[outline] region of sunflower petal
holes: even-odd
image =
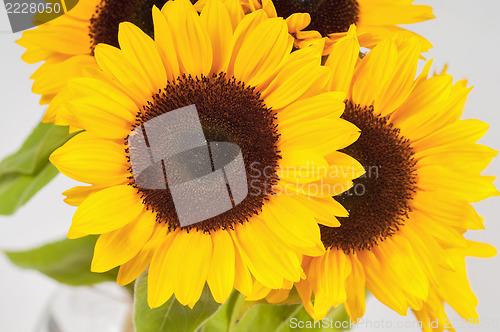
[[[235,78],[242,81],[251,86],[257,86],[273,74],[275,73],[278,67],[290,52],[292,46],[289,42],[289,38],[287,26],[284,20],[280,18],[275,18],[266,20],[260,24],[245,37],[236,56],[234,64],[234,74]],[[267,36],[263,40],[262,36]],[[254,46],[259,44],[259,48]]]
[[[268,227],[285,242],[293,247],[299,248],[305,254],[311,256],[318,256],[324,254],[324,247],[321,241],[320,231],[313,214],[307,207],[291,196],[282,194],[270,199],[268,203],[263,206],[262,217],[265,220]]]
[[[220,230],[222,231],[215,232],[212,236],[213,248],[212,261],[207,280],[213,296],[216,302],[223,304],[232,291],[235,277],[235,249],[231,238],[228,232]]]
[[[88,197],[78,208],[73,217],[71,228],[75,231],[91,234],[100,234],[110,232],[126,225],[134,220],[143,210],[143,204],[135,188],[127,185],[120,185],[101,190]]]
[[[114,142],[102,139],[87,132],[76,135],[62,146],[54,151],[50,157],[50,161],[57,167],[60,172],[78,181],[105,186],[127,183],[127,178],[130,174],[128,169],[124,146],[118,144]]]
[[[152,235],[156,223],[154,214],[147,211],[138,216],[135,220],[120,228],[110,232],[102,234],[96,242],[91,268],[92,272],[104,272],[109,270],[128,261],[138,254],[144,245]]]
[[[212,46],[213,58],[211,73],[219,73],[227,68],[227,63],[229,60],[232,37],[232,26],[231,19],[227,10],[221,0],[208,0],[201,13],[200,17],[202,25],[208,32]]]
[[[359,59],[360,46],[356,34],[356,27],[353,23],[349,29],[347,35],[339,40],[334,44],[325,64],[328,67],[332,70],[330,89],[334,91],[339,91],[347,93],[349,90],[353,76],[355,66]]]

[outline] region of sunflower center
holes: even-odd
[[[359,19],[359,6],[357,0],[273,0],[278,16],[283,17],[287,17],[295,13],[301,13],[306,12],[310,14],[311,18],[311,22],[307,29],[318,31],[324,37],[332,33],[347,32],[351,24],[357,23]]]
[[[206,77],[193,77],[184,75],[173,82],[169,82],[164,90],[159,91],[137,116],[136,128],[153,119],[186,106],[195,105],[206,142],[223,142],[236,144],[241,151],[246,177],[247,196],[239,203],[221,214],[182,228],[189,230],[193,228],[206,232],[222,229],[233,229],[234,224],[243,223],[259,212],[278,181],[276,173],[280,157],[277,145],[278,137],[275,112],[265,105],[258,92],[234,78],[229,78],[223,73]],[[131,175],[132,184],[140,193],[146,208],[156,213],[157,222],[167,224],[171,230],[181,226],[173,196],[166,180],[166,189],[143,189]]]
[[[354,185],[349,191],[333,197],[338,201],[349,211],[349,217],[339,219],[341,226],[336,228],[321,226],[322,240],[326,247],[340,249],[347,253],[357,250],[368,250],[396,232],[404,222],[411,209],[409,203],[416,189],[416,162],[413,157],[414,153],[407,139],[402,136],[399,129],[393,127],[386,118],[373,114],[373,107],[363,107],[347,102],[343,118],[353,123],[361,129],[361,136],[356,142],[342,151],[357,159],[365,167],[366,174],[354,181]]]
[[[124,22],[130,22],[137,26],[152,38],[154,34],[154,27],[152,19],[152,14],[151,10],[154,5],[161,9],[167,0],[101,0],[100,4],[96,8],[96,10],[90,21],[89,34],[91,38],[91,43],[90,48],[92,54],[95,47],[98,43],[105,43],[113,46],[118,47],[118,31],[119,23]]]

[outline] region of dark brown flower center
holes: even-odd
[[[348,191],[335,197],[349,212],[349,217],[339,219],[341,226],[336,228],[321,226],[322,240],[326,247],[340,249],[347,253],[359,250],[368,250],[396,232],[403,225],[410,210],[409,203],[416,189],[416,162],[413,157],[414,153],[407,139],[402,136],[399,129],[395,128],[386,118],[373,114],[373,107],[363,107],[347,102],[343,118],[353,123],[361,129],[361,136],[356,142],[342,151],[357,159],[365,168],[366,174],[354,181],[354,186]]]
[[[95,47],[99,43],[104,43],[118,47],[118,31],[119,23],[124,22],[130,22],[134,24],[147,34],[152,37],[154,33],[154,27],[152,19],[152,9],[155,4],[160,10],[167,1],[165,0],[101,0],[101,2],[96,8],[96,10],[90,21],[89,34],[91,38],[91,43],[90,47],[92,54]],[[197,0],[190,0],[194,3]]]
[[[236,144],[240,149],[244,161],[248,192],[246,198],[233,208],[219,215],[183,228],[188,230],[193,228],[207,232],[222,229],[232,229],[236,223],[244,223],[259,212],[278,181],[276,171],[280,157],[277,145],[278,137],[275,112],[265,105],[258,92],[233,78],[229,78],[223,73],[206,77],[193,77],[184,75],[173,82],[169,82],[165,89],[154,95],[152,100],[137,117],[136,128],[146,122],[168,112],[190,105],[195,104],[205,138],[209,142],[227,142]],[[167,181],[167,189],[143,189],[136,185],[131,175],[131,184],[136,187],[148,209],[155,212],[159,223],[166,223],[171,230],[180,226],[173,199]]]
[[[346,32],[351,24],[357,23],[359,19],[359,6],[356,0],[273,0],[278,16],[285,18],[295,13],[302,13],[306,12],[310,14],[311,18],[311,22],[307,29],[318,31],[323,36],[333,33]]]

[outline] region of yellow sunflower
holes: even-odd
[[[40,104],[49,104],[65,86],[69,79],[82,76],[83,72],[86,68],[97,68],[94,56],[94,49],[98,43],[104,43],[118,47],[118,27],[120,22],[130,22],[138,26],[149,36],[153,38],[153,23],[150,9],[155,5],[161,8],[167,0],[80,0],[75,6],[64,15],[41,25],[34,29],[25,31],[17,43],[27,49],[21,58],[28,63],[36,63],[45,61],[31,77],[34,81],[32,92],[42,95]],[[58,105],[62,101],[57,101],[47,109],[43,122],[55,123],[59,125],[68,125],[67,121],[59,116],[54,105]],[[236,18],[241,19],[244,13],[238,0],[226,0],[226,4],[231,10],[233,25],[236,24]],[[62,96],[58,99],[65,100],[66,98]]]
[[[96,244],[92,266],[94,272],[103,272],[120,265],[118,283],[123,285],[135,280],[149,265],[148,284],[148,300],[151,307],[159,307],[174,293],[181,304],[194,306],[206,281],[216,301],[223,303],[233,288],[248,296],[252,291],[252,278],[269,288],[290,287],[304,276],[301,266],[301,255],[318,256],[324,253],[318,224],[338,226],[335,216],[347,215],[345,209],[331,197],[350,188],[354,179],[364,172],[360,164],[346,154],[336,151],[353,143],[359,135],[359,129],[339,116],[343,113],[345,93],[326,91],[331,70],[321,65],[322,44],[291,53],[294,39],[288,34],[285,19],[269,18],[262,9],[243,17],[234,15],[220,0],[209,0],[200,15],[188,0],[168,1],[161,11],[153,6],[154,40],[132,23],[121,23],[118,34],[119,48],[99,43],[93,51],[100,70],[88,71],[87,77],[73,79],[67,84],[70,97],[61,111],[71,124],[84,130],[51,155],[50,160],[64,175],[92,185],[76,187],[65,192],[67,204],[79,205],[67,237],[75,238],[89,234],[101,234]],[[207,141],[235,143],[241,149],[246,173],[248,194],[245,199],[228,211],[191,225],[181,226],[172,192],[167,189],[151,189],[139,183],[131,159],[133,132],[146,126],[147,122],[194,103]],[[336,174],[329,172],[336,165],[355,167],[358,171],[348,174]]]
[[[92,25],[91,21],[94,15],[97,19],[97,11],[100,6],[101,0],[80,0],[77,5],[65,14],[34,29],[25,31],[17,43],[27,49],[21,58],[28,63],[36,63],[45,61],[31,77],[34,81],[32,92],[42,95],[40,104],[48,104],[64,87],[69,79],[81,76],[83,68],[96,66],[93,54],[94,41],[101,42],[91,36]],[[56,114],[47,112],[43,122],[56,122]]]
[[[353,25],[347,36],[336,43],[325,64],[333,71],[330,89],[347,93],[346,109],[342,117],[361,128],[361,136],[354,144],[342,150],[360,161],[367,173],[356,180],[349,191],[335,197],[349,212],[349,217],[339,218],[340,227],[321,226],[321,237],[327,253],[318,257],[305,257],[302,265],[307,277],[295,285],[308,312],[315,319],[322,319],[331,307],[343,303],[350,317],[356,319],[363,316],[365,308],[365,288],[386,305],[402,315],[406,315],[408,308],[413,309],[418,318],[428,317],[445,318],[443,302],[447,303],[466,319],[475,319],[477,301],[468,284],[464,263],[464,256],[490,257],[497,251],[491,246],[466,240],[463,235],[468,230],[483,229],[482,220],[470,204],[499,194],[493,183],[494,177],[480,174],[498,152],[476,142],[487,132],[488,125],[478,120],[459,120],[470,89],[463,80],[453,84],[453,78],[445,72],[428,77],[430,61],[415,80],[420,50],[418,44],[408,43],[407,47],[400,47],[391,39],[382,42],[359,61],[359,44]],[[282,300],[288,295],[286,290],[271,291],[261,285],[255,298],[268,297],[272,303]]]
[[[432,13],[432,7],[423,5],[413,5],[413,0],[308,0],[304,1],[292,0],[241,0],[244,8],[248,12],[263,8],[270,17],[284,17],[287,21],[289,32],[295,36],[295,45],[299,48],[306,46],[325,37],[328,37],[324,51],[325,55],[330,53],[335,42],[345,36],[351,24],[356,24],[359,41],[362,47],[372,48],[383,39],[393,36],[397,37],[399,42],[412,37],[416,37],[421,53],[433,47],[424,37],[397,26],[403,24],[412,24],[428,20],[435,17]]]

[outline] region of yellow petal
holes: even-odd
[[[309,13],[295,13],[286,18],[286,20],[288,27],[289,33],[296,33],[296,32],[304,29],[309,25],[311,21],[311,17]]]
[[[454,227],[478,230],[479,229],[484,229],[484,225],[482,223],[483,218],[480,217],[475,210],[466,200],[455,195],[442,195],[427,191],[417,191],[413,198],[412,209],[422,212],[434,220],[438,220],[440,223],[450,225]]]
[[[309,207],[313,212],[315,217],[319,223],[331,227],[339,227],[340,223],[336,217],[346,217],[349,215],[347,210],[338,202],[332,197],[324,197],[320,198],[316,197],[306,197],[302,195],[298,195],[296,199]]]
[[[461,144],[463,145],[445,146],[438,146],[415,154],[415,157],[418,161],[419,167],[428,166],[439,164],[449,169],[455,170],[459,172],[477,174],[481,172],[489,165],[493,158],[498,155],[499,152],[487,146],[478,144]]]
[[[315,314],[313,305],[312,304],[311,300],[312,294],[312,290],[311,281],[309,278],[310,275],[308,273],[308,279],[304,280],[302,280],[299,282],[295,284],[295,286],[303,304],[305,309],[310,316],[315,320],[320,320],[320,318]],[[315,258],[319,260],[321,258]]]
[[[266,297],[266,301],[269,303],[274,304],[278,304],[283,302],[288,299],[290,293],[290,289],[282,289],[278,290],[271,290],[269,294]]]
[[[228,76],[234,76],[234,66],[236,58],[240,51],[242,44],[261,22],[268,18],[262,10],[258,10],[247,15],[242,19],[240,23],[235,30],[234,33],[231,45],[231,55],[227,71]]]
[[[320,231],[313,214],[308,208],[293,197],[285,194],[282,194],[270,199],[263,207],[261,216],[271,230],[286,243],[291,246],[300,249],[300,251],[309,256],[318,256],[324,254],[324,247],[321,241]]]
[[[206,29],[203,28],[200,18],[193,6],[188,0],[178,0],[172,1],[172,5],[166,8],[165,17],[171,29],[176,51],[184,73],[193,75],[193,76],[202,74],[207,75],[210,71],[213,59],[212,48],[209,35]]]
[[[300,125],[303,121],[312,119],[321,118],[328,116],[337,118],[341,116],[345,108],[345,94],[340,92],[325,92],[309,98],[299,100],[289,105],[278,113],[278,122],[281,128],[293,125]]]
[[[235,277],[235,256],[234,245],[230,236],[227,231],[220,230],[212,234],[213,251],[210,269],[208,273],[207,281],[215,301],[223,304],[232,291]]]
[[[376,99],[374,103],[374,108],[377,114],[382,116],[386,116],[393,112],[396,108],[402,104],[409,95],[412,89],[415,76],[417,71],[417,67],[420,53],[420,49],[417,43],[412,43],[408,42],[409,45],[398,51],[398,55],[396,64],[395,75],[389,80],[380,93],[381,98]]]
[[[140,73],[128,60],[118,48],[105,44],[98,44],[95,48],[94,53],[95,58],[100,68],[106,73],[112,76],[118,80],[119,84],[138,105],[144,105],[147,100],[149,100],[152,94],[157,92],[157,90],[152,91]]]
[[[131,65],[135,67],[152,92],[156,92],[166,86],[167,80],[165,69],[159,51],[156,44],[151,38],[135,25],[129,22],[122,22],[119,24],[118,37],[118,41],[124,57],[128,60]]]
[[[126,225],[113,231],[100,235],[96,243],[91,268],[92,272],[104,272],[109,270],[128,261],[138,254],[151,236],[155,227],[156,221],[156,215],[146,210],[133,221]]]
[[[349,91],[350,86],[353,76],[355,66],[359,59],[360,46],[356,34],[356,27],[353,23],[349,29],[346,37],[342,38],[335,43],[326,61],[325,65],[332,69],[330,89],[336,91],[340,91],[346,93]]]
[[[52,52],[71,55],[75,55],[90,54],[90,40],[88,28],[88,22],[77,20],[67,17],[65,15],[58,18],[57,24],[50,22],[35,29],[24,32],[21,41],[18,42],[23,45],[30,45],[30,47],[35,47],[48,50]]]
[[[237,53],[234,65],[234,74],[235,78],[242,81],[251,86],[256,86],[275,73],[278,67],[285,57],[291,50],[291,45],[288,41],[289,36],[287,26],[284,20],[280,18],[274,18],[266,20],[260,24],[252,31],[248,35],[243,41],[241,47]]]
[[[405,2],[401,1],[371,0],[362,0],[359,1],[361,17],[359,23],[365,25],[390,25],[409,24],[416,23],[431,19],[435,17],[432,13],[432,7],[423,5],[413,5],[410,0]]]
[[[265,222],[255,217],[250,221],[236,228],[234,240],[236,244],[244,262],[255,277],[262,285],[272,288],[281,288],[283,283],[283,278],[293,281],[298,281],[302,273],[299,261],[295,253],[280,240],[268,227]]]
[[[98,96],[92,96],[71,101],[66,105],[74,115],[78,124],[84,128],[90,133],[104,138],[117,139],[125,139],[133,128],[135,117],[126,109],[119,104],[109,99]]]
[[[194,303],[198,300],[201,295],[208,273],[211,264],[213,244],[210,235],[197,231],[185,232],[181,230],[174,239],[172,244],[163,263],[175,274],[178,274],[173,279],[174,292],[177,299],[181,304],[186,305]],[[153,256],[153,263],[157,260]]]
[[[326,155],[338,149],[341,149],[353,143],[359,137],[360,133],[359,129],[351,123],[343,119],[327,118],[322,118],[304,122],[303,121],[301,126],[295,126],[292,128],[282,128],[281,132],[280,143],[283,150],[287,149],[302,150],[310,150],[319,154]]]
[[[488,129],[489,125],[482,121],[474,119],[469,119],[465,120],[461,120],[453,123],[433,133],[422,139],[412,143],[412,147],[417,151],[422,151],[440,146],[450,148],[456,146],[460,146],[477,142],[480,138],[484,136]]]
[[[143,210],[143,204],[138,194],[136,189],[128,185],[120,185],[101,190],[88,197],[78,208],[73,217],[71,228],[76,231],[92,234],[100,234],[110,232],[126,225],[135,219]]]
[[[114,142],[102,139],[87,132],[84,132],[77,135],[63,145],[52,153],[50,160],[58,169],[62,173],[78,181],[104,186],[109,186],[118,184],[122,184],[128,181],[127,177],[130,176],[125,151],[125,145],[121,145]]]
[[[325,158],[329,165],[329,171],[325,180],[331,183],[345,183],[346,180],[353,180],[365,174],[366,172],[364,168],[359,161],[356,160],[347,154],[337,151],[333,151],[325,157]],[[373,171],[368,168],[368,172]]]
[[[356,69],[354,76],[354,82],[352,88],[352,101],[363,106],[371,105],[378,96],[382,88],[387,85],[389,80],[393,77],[397,59],[397,51],[395,43],[392,40],[388,39],[379,44],[363,58],[360,65]]]
[[[267,296],[270,293],[271,289],[267,287],[264,286],[257,281],[255,281],[253,287],[252,292],[253,293],[248,296],[245,297],[245,301],[252,301],[250,302],[261,300]]]
[[[252,277],[249,270],[245,263],[244,263],[238,248],[236,244],[234,244],[235,260],[235,273],[234,288],[247,297],[252,291]],[[235,235],[229,231],[234,240]]]
[[[372,250],[384,268],[384,274],[390,274],[399,286],[407,293],[421,300],[426,300],[428,295],[429,287],[428,280],[421,266],[418,262],[413,253],[413,249],[407,239],[400,236],[388,238],[384,240],[383,246],[374,247]],[[411,301],[410,296],[407,301]]]
[[[67,197],[64,200],[65,203],[72,206],[78,206],[90,195],[95,192],[99,191],[104,188],[101,187],[93,186],[77,186],[63,192],[63,195]]]
[[[201,23],[204,28],[208,33],[212,45],[213,59],[211,73],[218,73],[225,70],[227,67],[227,63],[229,60],[232,37],[232,23],[228,12],[221,0],[208,0],[200,15]]]
[[[174,233],[167,234],[166,229],[168,227],[158,226],[155,229],[151,238],[146,243],[138,254],[133,258],[120,266],[117,278],[117,283],[122,286],[126,285],[130,283],[140,276],[149,265],[155,252],[160,244],[170,241]],[[160,276],[161,279],[164,276]]]
[[[152,258],[148,274],[148,288],[147,297],[149,308],[155,308],[160,306],[168,300],[172,296],[174,288],[173,283],[174,280],[181,271],[177,271],[178,265],[168,265],[166,264],[169,259],[168,253],[173,245],[173,241],[180,232],[172,232],[167,234],[163,234],[163,239],[157,243],[159,243],[158,249],[157,247]]]
[[[346,280],[346,285],[347,295],[346,300],[344,304],[346,311],[351,319],[356,320],[364,316],[365,310],[365,297],[366,279],[363,267],[355,255],[351,255],[350,258],[352,269],[352,271],[349,275]]]
[[[231,21],[232,25],[232,29],[233,33],[235,31],[237,27],[245,16],[240,0],[225,0],[224,3],[230,15],[229,14]]]
[[[91,67],[97,67],[94,57],[87,55],[77,55],[56,63],[52,63],[48,61],[42,65],[33,73],[31,77],[34,81],[32,89],[34,93],[46,95],[59,93],[66,85],[70,79],[81,76],[84,68]]]
[[[429,166],[427,167],[423,167],[418,170],[419,186],[422,190],[437,191],[457,195],[470,202],[478,202],[492,196],[497,196],[500,194],[493,184],[495,177],[491,176],[484,176],[477,174],[467,174],[465,177],[463,174],[437,166]]]
[[[496,256],[497,252],[496,248],[488,244],[472,241],[467,240],[468,247],[467,250],[467,255],[477,257],[488,258]]]
[[[391,120],[404,134],[408,139],[416,140],[431,134],[447,125],[451,124],[457,120],[456,115],[449,112],[443,112],[448,104],[452,89],[452,78],[449,74],[445,76],[435,76],[416,86],[407,99],[394,114],[394,116]],[[415,123],[425,123],[425,126],[419,126],[419,130],[415,130]]]
[[[170,27],[167,22],[165,17],[156,6],[153,6],[153,13],[154,30],[155,41],[161,51],[160,54],[163,62],[167,77],[169,81],[175,80],[179,75],[180,71],[179,66],[179,62],[175,48],[175,44],[172,36]]]
[[[406,301],[406,297],[398,287],[387,287],[395,282],[393,278],[386,279],[386,275],[382,274],[384,268],[371,251],[364,251],[361,255],[357,255],[365,268],[366,282],[367,287],[374,296],[384,304],[398,313],[403,316],[407,314],[408,307]]]
[[[282,158],[279,162],[280,168],[277,170],[277,174],[281,180],[287,181],[291,183],[306,183],[319,180],[327,175],[329,167],[328,163],[322,155],[311,151],[301,150],[282,151]]]
[[[297,100],[304,95],[317,95],[324,88],[330,77],[330,71],[323,66],[320,66],[309,58],[286,62],[283,67],[269,85],[262,93],[262,97],[268,106],[277,109],[284,107]]]
[[[131,115],[135,116],[139,112],[142,105],[138,105],[124,92],[121,89],[108,75],[108,77],[102,72],[96,75],[92,72],[92,77],[82,77],[73,79],[67,83],[69,88],[73,94],[72,99],[91,96],[99,96],[110,100],[114,103],[120,105],[123,109],[128,111]]]
[[[322,259],[322,268],[318,273],[318,287],[315,296],[315,303],[314,305],[316,313],[322,316],[321,312],[325,310],[317,310],[316,307],[321,308],[329,308],[330,305],[335,307],[346,301],[346,293],[345,280],[351,272],[351,265],[344,252],[337,250],[329,249]]]

